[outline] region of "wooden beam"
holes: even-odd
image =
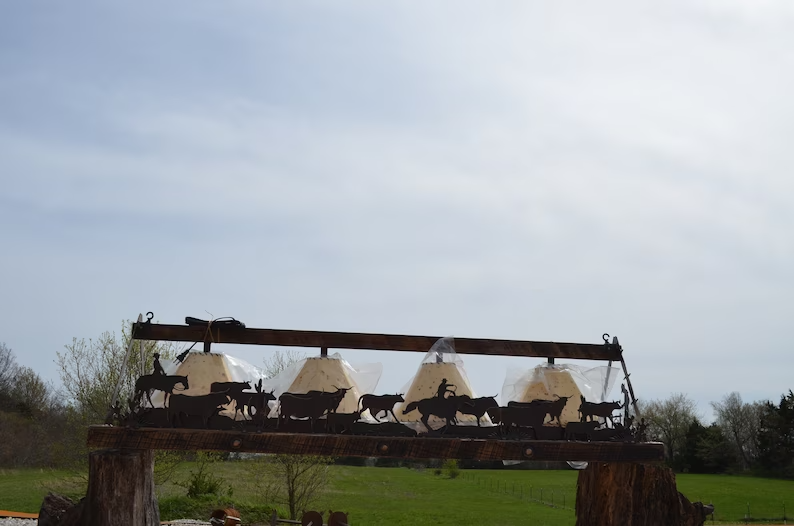
[[[87,444],[92,448],[109,448],[231,451],[286,454],[424,459],[516,460],[632,462],[661,462],[664,458],[664,448],[662,443],[647,443],[637,444],[614,442],[518,441],[487,439],[387,437],[340,435],[273,433],[245,433],[230,431],[144,428],[134,429],[105,426],[90,426]]]
[[[440,337],[359,333],[265,329],[213,326],[151,324],[153,323],[135,323],[133,338],[147,340],[223,343],[302,347],[427,352]],[[469,354],[599,360],[620,360],[622,354],[619,346],[608,344],[583,344],[490,339],[454,338],[456,353]]]

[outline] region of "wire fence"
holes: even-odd
[[[490,491],[513,497],[520,500],[542,504],[553,508],[574,511],[575,507],[575,493],[563,491],[558,488],[543,487],[502,480],[498,478],[486,477],[472,471],[468,472],[461,472],[461,478],[472,484],[475,484],[484,491]]]
[[[719,510],[715,508],[715,512],[707,517],[706,524],[721,524],[725,525],[730,524],[766,524],[783,525],[794,524],[794,520],[787,515],[785,502],[782,502],[779,510],[772,510],[769,506],[765,506],[762,511],[754,510],[750,502],[747,502],[746,511],[743,518],[737,519],[736,517],[730,518],[726,518],[720,514]],[[758,516],[759,513],[768,516]],[[781,513],[781,515],[776,515],[776,513]]]

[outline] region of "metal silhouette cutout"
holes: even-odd
[[[387,419],[390,413],[396,423],[398,420],[393,411],[394,405],[405,401],[402,395],[383,395],[365,394],[360,397],[358,403],[359,411],[363,413],[364,411],[369,410],[372,417],[379,422],[378,414],[385,411]]]
[[[464,394],[456,395],[456,386],[443,378],[432,397],[411,402],[403,407],[402,414],[418,411],[425,430],[419,432],[400,420],[394,410],[395,405],[406,402],[402,394],[386,395],[365,394],[359,397],[354,413],[337,413],[338,408],[351,387],[338,388],[331,392],[312,390],[305,393],[283,393],[277,399],[273,392],[262,391],[263,382],[213,382],[209,394],[189,396],[178,392],[190,389],[187,376],[167,375],[160,363],[160,355],[154,352],[152,373],[140,376],[136,381],[133,397],[124,404],[119,400],[110,408],[111,420],[115,425],[134,427],[178,427],[198,429],[232,429],[261,432],[323,433],[393,437],[436,436],[514,440],[616,441],[639,442],[647,441],[647,424],[643,418],[637,423],[628,408],[633,395],[621,384],[622,402],[590,402],[582,395],[579,399],[579,421],[562,423],[562,413],[573,398],[555,395],[553,400],[512,401],[500,408],[495,397],[473,398]],[[228,327],[245,327],[235,320],[209,322],[192,318],[190,325],[218,323]],[[163,391],[163,407],[153,407],[152,391]],[[461,425],[459,419],[467,414],[476,418],[476,425]],[[436,430],[430,426],[430,416],[440,418],[444,424]],[[372,419],[362,420],[361,415],[368,410]],[[271,418],[271,402],[275,402],[275,417]],[[177,358],[183,361],[189,349]]]
[[[346,394],[351,388],[337,388],[336,392],[312,391],[305,393],[284,393],[279,398],[279,415],[278,428],[287,423],[292,419],[309,419],[311,430],[314,430],[315,421],[327,413],[335,413],[342,400]]]

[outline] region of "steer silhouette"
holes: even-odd
[[[279,398],[279,408],[280,413],[279,417],[278,426],[285,422],[291,418],[304,419],[308,418],[311,422],[311,429],[314,430],[314,422],[326,413],[335,413],[342,400],[346,394],[351,388],[337,388],[336,392],[312,391],[304,394],[298,393],[283,393]]]
[[[622,408],[621,404],[617,402],[609,402],[597,403],[587,402],[584,396],[581,396],[581,404],[579,410],[581,416],[580,421],[589,421],[597,417],[607,418],[614,427],[612,412]]]

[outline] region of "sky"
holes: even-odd
[[[619,337],[638,398],[648,400],[686,392],[709,419],[709,403],[737,390],[746,401],[773,399],[794,387],[790,338],[794,253],[794,148],[789,147],[794,128],[794,6],[785,0],[673,0],[665,2],[504,2],[434,1],[418,3],[208,1],[132,2],[27,0],[0,4],[0,336],[21,362],[58,386],[55,353],[76,338],[94,337],[150,310],[161,323],[181,323],[184,318],[233,316],[253,327],[599,343],[603,332]],[[377,392],[397,392],[409,381],[424,356],[420,353],[342,351],[350,363],[381,362],[384,370]],[[507,370],[533,367],[543,360],[464,356],[468,376],[478,394],[500,393]],[[259,366],[274,349],[226,346],[225,350]]]

